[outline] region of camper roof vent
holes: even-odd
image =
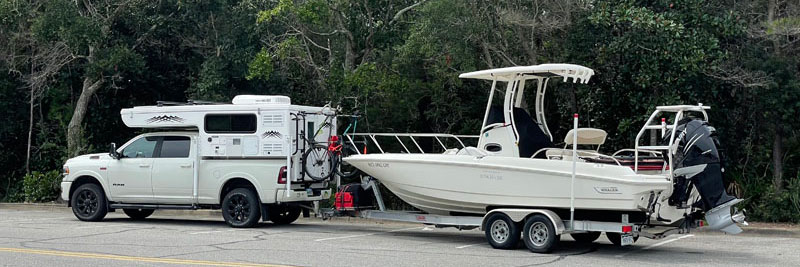
[[[235,105],[277,105],[275,104],[283,105],[287,105],[291,104],[289,96],[267,95],[238,95],[233,98],[232,103]]]

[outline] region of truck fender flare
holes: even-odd
[[[71,182],[69,190],[72,191],[75,186],[75,182],[81,177],[90,177],[95,179],[99,183],[105,194],[106,199],[109,201],[113,201],[113,196],[109,193],[110,189],[107,185],[107,181],[103,178],[103,176],[96,172],[91,170],[82,170],[70,175],[75,177]],[[71,198],[71,194],[69,197]]]

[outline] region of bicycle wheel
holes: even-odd
[[[338,162],[336,170],[337,174],[342,178],[350,178],[355,176],[359,174],[361,170],[359,170],[350,164],[345,161],[341,160],[341,159],[349,156],[358,154],[356,148],[351,145],[344,145],[341,150],[341,155]]]
[[[302,159],[304,173],[308,175],[312,180],[319,181],[330,178],[334,171],[334,163],[333,154],[329,151],[327,146],[320,144],[314,144],[311,148],[304,152]]]

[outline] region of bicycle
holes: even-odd
[[[301,176],[309,175],[307,176],[315,181],[320,181],[328,179],[334,174],[334,170],[336,166],[336,160],[334,157],[333,152],[328,149],[333,135],[329,129],[328,144],[316,141],[316,137],[326,128],[330,128],[332,125],[331,120],[336,118],[336,113],[326,115],[324,111],[321,114],[327,117],[317,129],[312,136],[307,137],[305,130],[306,124],[305,117],[310,114],[315,115],[321,115],[318,113],[312,113],[300,112],[293,115],[296,122],[296,132],[298,142],[295,145],[295,150],[294,154],[301,152]],[[298,126],[301,120],[303,123],[303,130]],[[300,141],[304,142],[301,149],[300,146]]]

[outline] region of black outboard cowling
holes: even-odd
[[[695,187],[702,199],[690,205],[707,211],[737,198],[727,195],[723,182],[723,159],[719,149],[720,145],[714,128],[705,121],[698,119],[687,118],[680,121],[676,129],[675,143],[677,147],[673,156],[675,181],[673,193],[669,200],[670,205],[681,207],[686,207],[693,187]],[[665,141],[669,141],[670,132],[668,133]]]

